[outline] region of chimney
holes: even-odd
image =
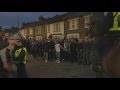
[[[42,22],[46,19],[42,16],[40,16],[39,19],[40,22]]]

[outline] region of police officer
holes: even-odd
[[[104,73],[105,74],[103,70],[102,63],[103,58],[108,54],[112,47],[113,47],[116,40],[119,36],[120,34],[119,35],[120,31],[118,30],[120,30],[117,17],[120,15],[120,13],[115,12],[111,13],[113,12],[109,12],[106,16],[105,18],[100,25],[100,30],[102,30],[96,33],[95,34],[94,48],[95,48],[93,52],[94,52],[94,56],[92,66],[93,70],[96,72],[96,76],[99,77],[104,77]]]
[[[27,74],[25,64],[26,66],[27,59],[26,61],[27,57],[26,59],[27,55],[27,50],[24,46],[23,48],[22,41],[20,40],[16,40],[14,44],[15,44],[14,49],[12,52],[12,59],[13,61],[16,65],[17,69],[17,74],[18,78],[27,78],[28,77]]]

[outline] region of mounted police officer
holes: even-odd
[[[107,55],[111,49],[115,44],[115,42],[120,36],[120,30],[119,23],[120,21],[118,17],[120,16],[120,12],[109,12],[106,16],[105,18],[101,23],[99,27],[100,27],[100,31],[95,34],[94,49],[94,53],[93,57],[94,56],[92,64],[92,69],[96,72],[96,76],[99,77],[109,77],[109,75],[104,75],[107,73],[104,73],[104,68],[102,66],[102,61]]]

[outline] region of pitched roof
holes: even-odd
[[[90,14],[90,12],[69,12],[61,15],[57,15],[53,17],[48,18],[50,17],[46,18],[45,18],[41,16],[40,16],[38,21],[35,21],[27,23],[23,23],[23,27],[22,25],[23,29],[24,27],[28,27],[36,25],[41,25],[47,23],[48,24],[62,21],[66,19],[74,18],[75,17],[82,16]]]
[[[57,15],[53,17],[48,19],[47,22],[48,23],[52,23],[62,21],[64,20],[64,16],[66,16],[66,14],[62,14],[64,15]]]
[[[90,14],[90,12],[68,12],[64,17],[64,19],[68,19],[76,17],[82,16]]]
[[[33,26],[38,22],[35,21],[31,22],[23,23],[22,25],[23,29],[25,27],[32,27]]]
[[[50,20],[47,20],[47,23],[51,23],[63,21],[63,20],[72,18],[86,15],[90,14],[90,12],[70,12],[66,13],[62,15],[57,15],[51,18],[48,19]]]
[[[10,32],[14,33],[18,32],[18,28],[17,27],[13,27],[9,29],[4,29],[4,32]]]

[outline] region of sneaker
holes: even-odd
[[[58,60],[55,61],[58,62]]]
[[[59,59],[57,63],[60,63]]]
[[[91,63],[90,67],[91,71],[93,69],[93,65]]]
[[[49,60],[45,60],[46,64],[48,61]]]

